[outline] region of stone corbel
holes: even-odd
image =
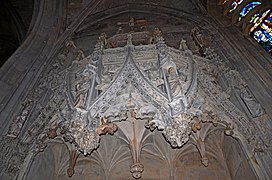
[[[50,123],[46,129],[45,127],[45,132],[40,135],[37,141],[38,151],[43,151],[47,144],[48,139],[54,139],[58,136],[62,137],[64,142],[69,150],[69,165],[67,171],[67,176],[72,177],[75,171],[74,170],[76,162],[81,150],[85,156],[89,154],[98,147],[100,139],[100,135],[104,135],[108,133],[112,135],[117,131],[117,126],[109,121],[109,120],[103,117],[99,118],[100,123],[96,129],[92,131],[92,130],[87,129],[85,125],[80,121],[72,121],[70,124],[64,123],[59,119],[61,119],[59,115],[55,115],[52,119]]]
[[[118,128],[116,124],[112,123],[107,119],[103,117],[100,117],[100,124],[96,129],[96,133],[99,135],[104,135],[108,133],[108,134],[113,135],[114,133],[115,132],[116,132]]]
[[[141,164],[140,160],[140,156],[142,145],[144,137],[144,132],[146,131],[145,126],[146,121],[153,119],[153,116],[156,114],[157,110],[152,106],[144,106],[140,108],[137,104],[135,104],[131,97],[130,98],[125,106],[125,110],[124,108],[115,109],[118,108],[112,109],[109,111],[105,112],[107,118],[109,118],[114,121],[117,121],[118,129],[122,131],[124,136],[125,136],[126,142],[129,146],[131,153],[133,163],[130,168],[130,171],[135,179],[141,178],[144,168],[143,164]],[[106,127],[102,125],[101,128],[105,128],[107,128]],[[110,129],[114,129],[113,125]],[[105,132],[101,129],[101,133]]]
[[[204,166],[207,167],[209,162],[206,151],[205,146],[205,144],[204,139],[203,139],[199,137],[197,140],[197,149],[198,149],[201,156],[201,161]]]
[[[141,140],[136,139],[136,137],[133,138],[135,139],[129,140],[129,143],[132,156],[133,162],[133,163],[130,168],[130,172],[131,172],[133,177],[136,179],[141,178],[142,174],[143,170],[144,172],[144,167],[140,162],[140,157],[141,147],[140,143]]]
[[[234,132],[233,133],[234,128],[234,124],[231,119],[224,115],[220,116],[215,113],[211,111],[205,111],[201,114],[200,119],[202,123],[212,123],[216,128],[219,124],[224,130],[224,133],[227,135],[232,136]]]
[[[163,132],[163,134],[167,140],[173,148],[178,148],[182,147],[185,143],[187,143],[192,130],[191,129],[191,123],[193,119],[194,115],[190,113],[183,113],[173,117],[173,121],[174,121],[171,125],[167,126]]]
[[[206,167],[209,165],[209,161],[207,155],[207,153],[205,147],[205,139],[209,130],[212,126],[221,128],[223,129],[225,134],[229,136],[231,136],[234,134],[233,130],[234,128],[233,123],[230,119],[225,116],[220,116],[220,117],[215,113],[211,111],[205,111],[198,117],[194,117],[192,121],[192,131],[194,132],[191,136],[194,142],[194,144],[200,153],[201,159],[202,164]]]
[[[201,122],[197,116],[195,116],[194,118],[193,116],[192,123],[192,131],[195,133],[199,130],[201,129]]]
[[[77,159],[79,155],[79,153],[75,147],[73,146],[69,146],[74,148],[69,148],[69,165],[67,171],[67,173],[68,177],[72,177],[74,175],[75,171],[74,169],[76,164]]]
[[[131,152],[133,164],[130,167],[130,171],[135,179],[141,178],[144,167],[142,163],[141,165],[140,158],[141,149],[142,147],[143,135],[145,131],[144,125],[144,121],[138,120],[137,120],[134,118],[132,118],[132,119],[118,124],[118,128],[123,132],[126,137],[127,141],[128,144]]]
[[[192,134],[194,135],[192,136],[194,141],[195,141],[195,145],[199,152],[201,157],[201,162],[206,168],[209,164],[209,161],[207,155],[207,153],[205,147],[205,139],[207,135],[208,130],[209,130],[212,125],[210,124],[207,124],[203,125],[201,129],[198,131]]]
[[[61,122],[59,120],[59,116],[57,113],[51,120],[47,126],[44,130],[35,140],[35,145],[33,149],[34,154],[38,153],[39,152],[43,152],[46,147],[47,147],[47,143],[50,139],[54,139],[58,136],[60,135],[60,127]]]

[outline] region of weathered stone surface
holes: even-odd
[[[80,179],[139,179],[224,179],[255,178],[264,179],[270,176],[264,167],[268,163],[271,144],[270,118],[271,111],[267,102],[262,102],[263,94],[269,94],[265,87],[259,84],[264,93],[258,93],[244,73],[248,65],[234,60],[242,56],[240,54],[230,55],[234,50],[228,45],[223,49],[217,48],[227,43],[220,32],[214,32],[214,24],[205,16],[194,16],[172,8],[174,1],[167,5],[162,2],[138,2],[101,4],[100,1],[93,1],[89,4],[84,1],[68,1],[68,27],[61,35],[50,36],[48,30],[54,21],[47,18],[42,24],[48,24],[47,28],[41,27],[38,33],[39,38],[49,38],[48,44],[36,43],[40,46],[45,46],[44,50],[28,57],[33,57],[33,64],[29,65],[26,60],[26,76],[22,80],[14,79],[21,83],[14,92],[2,99],[12,98],[3,109],[0,117],[11,118],[3,123],[3,137],[17,142],[14,147],[23,147],[27,150],[23,153],[15,149],[14,154],[19,154],[19,158],[3,159],[2,177],[25,179]],[[35,53],[31,47],[36,48],[34,43],[29,46],[29,52]],[[61,34],[60,25],[55,30]],[[12,147],[4,144],[3,149]],[[191,4],[182,8],[190,9]],[[24,70],[23,62],[19,69]],[[267,153],[264,159],[261,152]],[[48,3],[48,8],[55,5]],[[196,6],[195,13],[200,13]],[[126,10],[134,10],[132,14]],[[15,103],[17,107],[11,108]]]

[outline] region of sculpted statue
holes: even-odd
[[[127,36],[127,45],[132,45],[132,34],[130,32]]]
[[[242,90],[241,88],[240,95],[245,104],[249,110],[253,117],[255,117],[259,116],[263,114],[263,110],[260,104],[256,102],[256,101],[253,96],[247,88],[243,88]]]
[[[163,79],[159,77],[161,76],[160,75],[159,71],[155,70],[151,72],[150,75],[150,79],[153,84],[158,87],[159,86],[163,85],[164,83]]]
[[[181,84],[179,80],[179,76],[177,70],[176,65],[171,58],[167,56],[167,57],[163,59],[163,69],[165,69],[166,73],[166,75],[170,90],[173,97],[174,97],[180,94],[181,92],[181,88],[182,88]]]
[[[205,46],[206,48],[208,41],[207,43],[207,38],[202,34],[201,33],[200,29],[197,27],[193,28],[191,31],[191,35],[193,39],[193,40],[198,47],[199,49],[199,51],[202,55],[205,51]]]
[[[88,64],[81,74],[80,75],[76,75],[76,79],[78,79],[77,83],[75,85],[75,92],[76,92],[74,104],[75,107],[79,107],[81,108],[85,107],[86,100],[91,86],[91,80],[96,80],[94,76],[96,73],[96,67],[92,65]]]
[[[111,81],[111,79],[110,75],[103,75],[100,82],[99,83],[95,88],[97,90],[103,91],[104,90],[108,87]]]
[[[89,81],[89,77],[83,76],[81,80],[78,84],[75,85],[76,95],[75,101],[74,104],[75,107],[79,107],[83,108],[85,105],[87,93],[89,89],[90,86]]]
[[[181,92],[182,87],[180,81],[179,82],[179,77],[175,69],[173,68],[175,67],[172,67],[168,69],[168,80],[172,94],[173,97],[178,96]]]
[[[230,70],[226,75],[231,86],[235,87],[239,89],[239,94],[238,94],[242,100],[245,106],[246,106],[250,113],[253,117],[257,117],[263,114],[263,109],[259,103],[257,102],[255,98],[250,91],[247,84],[238,72],[234,70]]]
[[[180,42],[179,49],[184,51],[189,49],[186,43],[186,40],[182,39]]]
[[[100,117],[100,123],[101,125],[96,128],[96,133],[99,135],[103,135],[107,133],[111,134],[112,136],[116,130],[117,132],[117,126],[115,124],[111,123],[110,122],[109,120],[103,117]]]
[[[114,66],[108,66],[106,67],[105,67],[102,74],[100,79],[98,81],[98,85],[96,85],[95,89],[98,90],[102,91],[106,89],[109,85],[113,78],[113,74],[116,72],[112,70],[116,67]]]
[[[133,28],[132,29],[132,31],[135,24],[135,20],[132,16],[129,21],[129,27]]]
[[[123,32],[123,30],[121,26],[118,28],[117,34],[122,34]]]

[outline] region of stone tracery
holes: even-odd
[[[7,169],[1,169],[1,175],[7,173],[15,178],[20,171],[19,180],[28,173],[36,173],[35,168],[28,171],[28,166],[35,167],[44,153],[46,159],[53,146],[58,143],[68,147],[68,153],[62,155],[63,161],[60,168],[54,167],[58,172],[57,178],[66,178],[67,174],[73,179],[77,179],[95,169],[95,164],[101,167],[100,177],[110,178],[121,169],[128,173],[127,177],[131,177],[130,170],[137,177],[149,178],[153,170],[161,173],[169,170],[170,179],[186,174],[186,170],[181,173],[176,172],[176,161],[185,161],[189,158],[201,161],[206,168],[200,164],[205,172],[210,172],[209,168],[216,164],[212,158],[222,155],[212,155],[209,133],[203,133],[208,130],[220,129],[220,136],[225,129],[225,134],[240,138],[245,149],[248,160],[253,162],[253,166],[261,166],[260,156],[264,144],[268,147],[271,143],[270,128],[267,124],[269,109],[252,88],[252,83],[247,80],[248,85],[241,82],[239,72],[233,80],[234,74],[223,62],[220,57],[209,48],[210,43],[214,43],[215,50],[226,61],[230,60],[229,66],[233,63],[231,53],[219,50],[222,46],[229,47],[220,32],[207,17],[195,16],[163,6],[161,1],[153,1],[157,4],[139,3],[133,0],[131,4],[126,4],[115,9],[104,10],[100,12],[89,5],[64,31],[60,31],[60,35],[51,47],[52,51],[47,57],[41,54],[39,61],[45,64],[34,63],[33,72],[40,67],[38,75],[33,81],[29,87],[31,91],[26,90],[27,97],[21,106],[21,99],[16,100],[17,104],[11,112],[18,112],[13,116],[14,125],[5,136],[0,148],[3,153],[1,167],[8,163]],[[141,14],[127,22],[123,23],[122,14],[133,8],[138,12],[144,12],[148,14],[154,10],[163,12],[158,16],[171,15],[170,19],[163,21],[155,20],[150,27],[162,27],[163,34],[159,29],[152,31],[147,31],[147,22]],[[153,162],[156,158],[168,163],[161,166],[168,170],[164,170],[149,167],[149,161]],[[92,48],[98,32],[106,32],[110,34],[117,31],[117,34],[110,37],[102,34],[91,55],[89,55]],[[119,14],[105,29],[104,15],[109,13],[111,18],[117,14]],[[18,137],[22,143],[18,147],[28,146],[24,153],[16,146],[7,146],[6,139],[13,145],[16,144]],[[133,143],[134,135],[124,130],[133,128],[137,132],[144,130],[143,134],[139,133],[136,137],[137,143]],[[121,69],[128,58],[136,64],[130,64],[127,69]],[[203,30],[216,38],[209,42],[206,35],[201,34]],[[197,24],[195,35],[189,36],[191,28]],[[193,151],[198,151],[197,158],[192,158]],[[59,163],[49,162],[50,169]],[[127,169],[123,168],[122,161],[127,161]],[[183,39],[180,43],[179,50],[171,47],[178,47],[179,38]],[[90,31],[86,34],[92,39],[85,39],[85,30]],[[116,80],[121,75],[129,77]],[[0,114],[2,118],[10,115]],[[184,170],[188,166],[178,167]],[[131,39],[127,38],[129,30]],[[265,132],[260,139],[261,131]],[[97,0],[89,4],[97,4]],[[92,8],[98,13],[93,14]],[[46,152],[37,154],[40,150]],[[46,34],[41,31],[38,35]],[[145,159],[148,153],[150,158]],[[62,42],[67,38],[67,43]],[[230,69],[236,69],[235,65]],[[115,85],[121,83],[120,87]],[[157,63],[159,59],[162,63]]]
[[[99,39],[93,54],[79,61],[77,59],[72,65],[72,71],[68,72],[67,84],[68,93],[66,94],[67,99],[66,110],[62,110],[60,114],[63,120],[56,118],[55,128],[56,134],[63,136],[64,140],[74,144],[77,150],[82,152],[86,155],[90,154],[99,147],[100,136],[107,133],[112,134],[117,130],[122,131],[125,135],[132,154],[134,164],[131,165],[131,173],[134,178],[140,178],[145,166],[140,163],[141,144],[145,127],[150,130],[159,129],[173,148],[184,146],[188,141],[193,131],[196,137],[196,146],[199,150],[204,166],[208,166],[208,160],[205,151],[204,141],[205,137],[199,136],[199,130],[201,130],[201,123],[211,122],[215,125],[221,124],[225,129],[226,135],[234,135],[233,130],[242,129],[244,132],[243,136],[247,138],[252,135],[246,132],[244,128],[252,128],[250,127],[242,127],[238,124],[236,119],[228,109],[230,105],[233,112],[235,106],[228,102],[228,96],[214,82],[215,80],[205,73],[211,70],[209,65],[204,65],[204,72],[200,69],[197,71],[195,67],[203,63],[203,58],[197,57],[192,58],[190,51],[186,48],[180,48],[189,56],[177,54],[176,50],[166,46],[161,33],[159,29],[155,29],[155,44],[145,45],[140,47],[134,46],[132,41],[133,33],[127,34],[127,45],[122,49],[107,49],[102,52],[106,42],[105,33]],[[146,59],[145,53],[155,55],[148,58],[150,63],[141,66],[141,59]],[[72,166],[75,166],[74,150],[71,155],[72,159],[72,163],[68,173],[70,177],[73,173]],[[104,66],[105,70],[99,71],[99,65],[105,62],[112,61],[110,66]],[[110,56],[115,53],[120,54],[122,58],[111,59],[107,58],[107,52]],[[107,82],[103,82],[99,79],[101,75],[111,77]],[[218,97],[222,105],[214,112],[216,102],[219,105]],[[239,117],[246,121],[246,118],[238,111]],[[153,67],[155,63],[158,64],[159,70]],[[159,79],[160,83],[156,83],[153,78]],[[127,128],[132,130],[134,133],[127,132]],[[200,85],[204,91],[197,89]],[[111,75],[110,69],[115,69]],[[62,131],[56,131],[59,126]],[[52,139],[56,136],[53,132]],[[255,143],[251,146],[254,150]],[[210,102],[214,100],[215,104]],[[122,67],[119,65],[123,63]],[[227,113],[224,114],[225,109]]]

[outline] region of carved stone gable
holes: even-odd
[[[168,47],[164,40],[162,32],[156,27],[153,32],[142,32],[118,33],[109,39],[104,33],[100,36],[92,54],[85,57],[72,41],[68,43],[78,51],[78,56],[62,74],[63,81],[61,87],[65,88],[64,98],[60,103],[58,111],[53,114],[48,125],[36,140],[37,145],[42,149],[47,137],[51,139],[58,137],[62,139],[68,147],[70,152],[70,163],[67,172],[69,176],[73,175],[77,157],[80,152],[87,156],[93,153],[100,145],[101,137],[107,133],[123,140],[131,150],[132,162],[130,170],[134,178],[141,178],[145,165],[141,163],[140,156],[145,140],[155,131],[159,131],[172,148],[182,148],[191,139],[196,142],[196,146],[200,152],[202,164],[208,166],[208,159],[204,144],[205,131],[211,128],[210,123],[225,130],[225,134],[240,138],[242,142],[250,142],[247,151],[252,152],[263,145],[259,143],[260,136],[254,124],[248,120],[247,116],[231,103],[228,95],[217,82],[213,59],[217,55],[209,55],[208,48],[206,52],[207,58],[200,57],[192,54],[184,40],[181,41],[180,49]],[[219,67],[230,71],[222,62]],[[133,45],[139,42],[145,42],[145,44]],[[247,106],[251,106],[252,102],[248,102]],[[58,98],[54,101],[59,102]]]

